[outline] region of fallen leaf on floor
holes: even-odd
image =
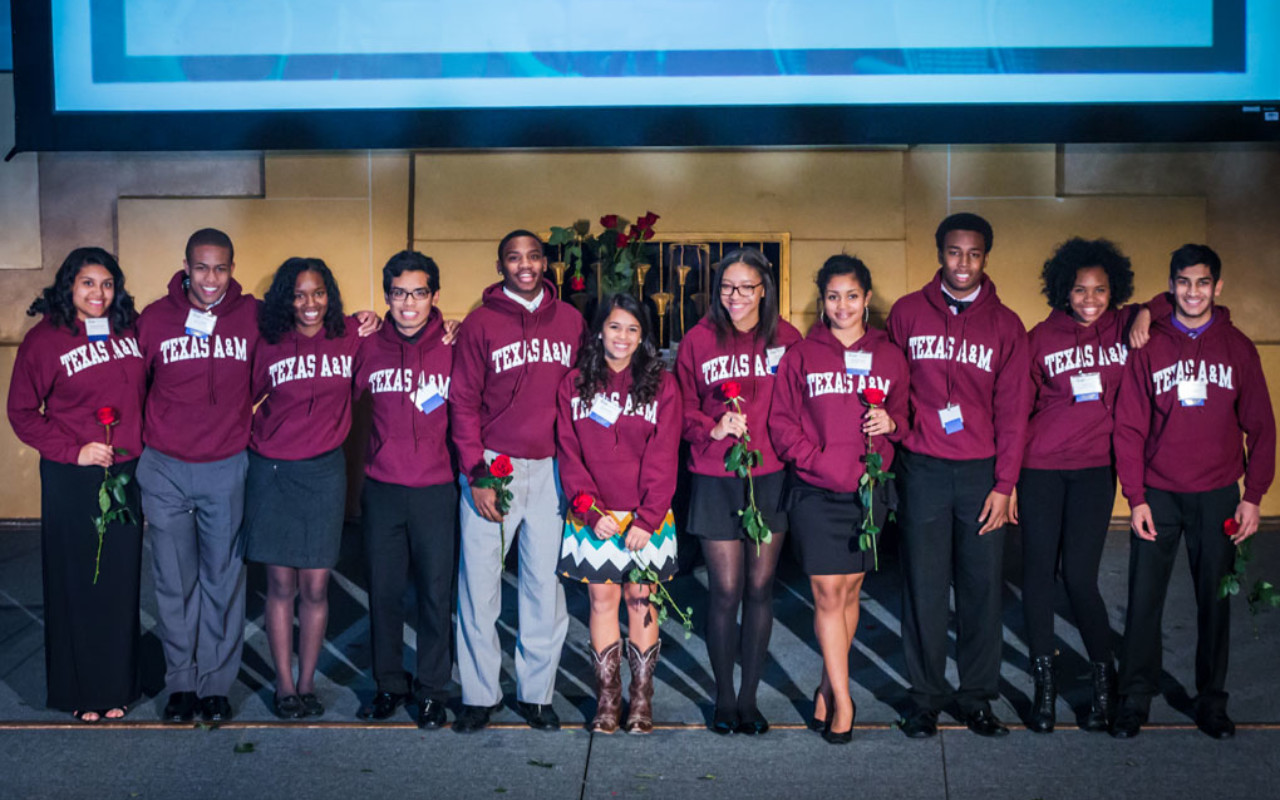
[[[653,774],[641,773],[637,773],[634,777],[642,779],[655,779],[659,776]]]
[[[700,780],[715,780],[716,776],[714,774],[708,773],[698,778]]]
[[[252,742],[242,742],[236,744],[233,749],[233,752],[237,754],[246,754],[255,752],[255,744]]]
[[[530,759],[527,763],[531,766],[541,767],[542,768],[553,768],[554,764],[550,762],[547,762],[536,759]]]

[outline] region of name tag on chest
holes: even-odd
[[[435,385],[429,385],[427,386],[422,386],[414,393],[413,398],[414,405],[424,414],[430,414],[444,404],[445,400],[441,395]]]
[[[1075,402],[1079,403],[1084,402],[1097,401],[1101,399],[1102,385],[1100,373],[1092,372],[1072,375],[1070,379]]]
[[[86,333],[89,341],[94,342],[108,340],[110,333],[110,323],[108,318],[104,317],[85,319]]]
[[[949,435],[962,431],[964,428],[962,412],[959,406],[954,404],[939,410],[940,421],[946,434]]]
[[[862,351],[847,351],[844,353],[845,369],[847,375],[866,376],[870,374],[872,368],[873,358],[871,353]]]
[[[766,348],[766,365],[770,374],[775,374],[782,358],[786,351],[785,347]]]
[[[185,334],[202,338],[208,338],[213,332],[216,325],[217,318],[211,313],[191,309],[188,314],[185,326]]]
[[[615,400],[599,393],[592,401],[589,419],[607,428],[615,424],[621,414],[622,408]]]
[[[1185,406],[1203,406],[1207,399],[1207,382],[1203,381],[1188,380],[1178,382],[1177,394],[1180,405]]]

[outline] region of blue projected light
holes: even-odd
[[[13,57],[11,15],[10,0],[0,0],[0,71],[8,71],[13,69]]]

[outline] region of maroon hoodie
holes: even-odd
[[[576,368],[564,376],[558,391],[557,410],[558,465],[563,489],[570,499],[583,490],[592,496],[600,510],[634,513],[638,527],[655,533],[663,523],[675,491],[678,461],[681,404],[675,378],[665,371],[654,400],[639,407],[631,399],[632,376],[629,368],[617,373],[607,369],[608,379],[604,392],[622,408],[619,418],[608,428],[591,417],[591,404],[581,404],[575,384],[579,372]],[[591,510],[584,520],[593,527],[599,520],[600,514]]]
[[[855,492],[865,471],[866,439],[859,423],[869,407],[863,403],[863,389],[876,387],[885,393],[884,407],[898,427],[893,435],[872,437],[872,449],[882,455],[884,470],[890,469],[895,451],[891,441],[898,441],[909,429],[908,407],[909,381],[906,360],[884,332],[872,329],[846,349],[823,323],[814,324],[805,340],[791,347],[779,368],[769,420],[773,443],[782,459],[795,465],[796,475],[807,483],[836,492]],[[871,367],[868,375],[850,374],[846,368],[845,353],[871,353]]]
[[[1275,421],[1260,360],[1254,344],[1231,324],[1228,309],[1216,305],[1210,327],[1196,339],[1174,328],[1171,316],[1153,320],[1150,343],[1131,355],[1118,399],[1114,439],[1117,467],[1123,492],[1132,507],[1146,503],[1145,487],[1183,493],[1215,490],[1231,485],[1244,475],[1244,500],[1258,505],[1274,478],[1276,447]],[[1183,405],[1179,398],[1179,381],[1204,381],[1208,393],[1202,405]],[[1247,467],[1241,434],[1243,430],[1248,450]]]
[[[224,298],[211,311],[217,322],[212,334],[205,339],[185,333],[188,314],[194,309],[183,286],[184,272],[180,270],[170,279],[167,295],[151,303],[138,318],[138,337],[150,380],[144,429],[144,443],[171,457],[187,462],[204,463],[230,458],[248,446],[252,408],[250,386],[253,353],[258,343],[257,302],[252,296],[243,294],[240,284],[232,278]]]
[[[574,363],[584,330],[582,316],[574,307],[557,299],[554,285],[544,280],[544,292],[539,307],[532,313],[506,295],[501,282],[488,286],[482,296],[482,305],[465,318],[457,340],[449,403],[450,424],[461,468],[472,479],[486,474],[484,455],[485,448],[516,458],[541,459],[555,456],[555,401],[559,382]]]
[[[944,299],[940,269],[932,281],[920,290],[902,297],[893,305],[888,321],[888,336],[905,352],[910,368],[912,425],[902,445],[913,452],[948,460],[968,460],[995,457],[995,491],[1010,495],[1020,473],[1030,406],[1029,359],[1026,331],[1016,314],[1001,303],[993,280],[984,276],[978,297],[962,314],[952,314]],[[963,429],[947,434],[939,412],[952,404],[960,406]]]
[[[138,458],[142,447],[143,405],[146,391],[144,362],[133,329],[120,334],[112,333],[105,341],[89,342],[83,322],[77,322],[75,332],[52,324],[46,317],[27,333],[18,349],[7,401],[8,418],[20,441],[37,450],[45,460],[76,465],[80,449],[89,442],[106,442],[106,432],[95,416],[98,409],[109,405],[118,411],[119,422],[111,428],[111,444],[128,452],[115,454],[117,463]]]
[[[741,385],[741,405],[751,436],[749,447],[761,451],[762,464],[752,470],[754,475],[769,474],[783,469],[767,430],[775,377],[769,366],[771,353],[779,362],[786,349],[802,340],[798,330],[786,321],[779,319],[774,343],[770,344],[757,340],[753,333],[734,330],[722,346],[718,341],[715,327],[709,318],[703,318],[687,334],[680,344],[677,357],[676,372],[684,407],[683,436],[691,445],[689,469],[694,473],[717,477],[731,476],[725,469],[725,455],[736,439],[730,435],[716,442],[710,435],[717,422],[730,409],[720,388],[725,381],[734,380]]]
[[[350,429],[354,356],[360,346],[359,323],[354,317],[346,317],[344,334],[331,339],[323,329],[311,337],[304,336],[294,328],[285,332],[277,342],[270,343],[264,338],[259,342],[254,358],[251,396],[263,399],[253,414],[250,448],[262,457],[283,460],[300,460],[317,457],[342,445]]]
[[[372,401],[372,422],[365,464],[366,476],[379,481],[412,487],[424,487],[454,482],[455,474],[449,443],[448,409],[436,399],[448,400],[454,347],[442,343],[443,318],[438,308],[433,308],[426,323],[412,341],[398,333],[389,315],[379,333],[364,340],[356,357],[355,386],[357,395],[369,391]]]

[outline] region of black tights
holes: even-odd
[[[756,543],[744,540],[702,540],[702,547],[708,570],[709,602],[707,617],[707,647],[716,684],[716,707],[719,712],[735,711],[745,717],[757,710],[757,692],[773,624],[773,583],[785,533],[774,533],[771,542],[760,546],[758,556]],[[735,697],[733,683],[734,661],[740,651],[742,668],[741,688]],[[738,623],[739,605],[742,609],[741,628]]]

